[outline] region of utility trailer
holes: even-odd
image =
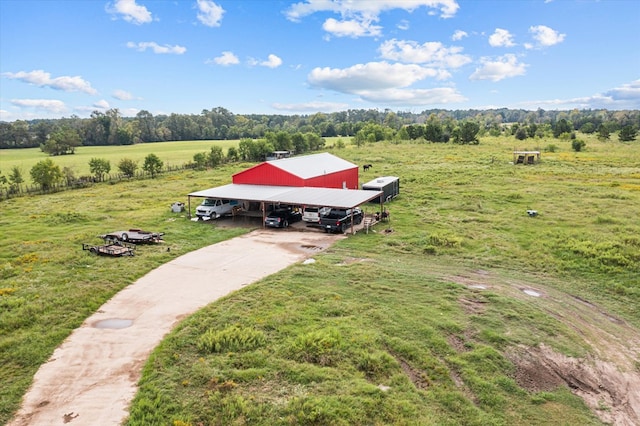
[[[104,242],[117,241],[127,242],[135,244],[144,243],[157,243],[162,242],[164,233],[158,233],[146,231],[139,229],[130,229],[126,231],[116,231],[106,234],[98,236],[106,241]]]
[[[88,251],[93,254],[98,255],[111,256],[115,257],[128,256],[134,256],[136,245],[117,241],[115,242],[108,242],[105,244],[99,245],[89,244],[83,243],[82,248]]]
[[[391,200],[400,194],[400,188],[399,177],[391,176],[386,176],[384,177],[379,177],[362,185],[362,190],[368,190],[383,191],[382,195],[374,199],[370,200],[370,203],[375,203],[380,204]]]

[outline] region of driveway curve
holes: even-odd
[[[35,375],[33,384],[23,399],[22,406],[9,425],[13,426],[34,425],[119,425],[128,415],[128,407],[136,392],[143,365],[153,349],[180,320],[217,299],[327,248],[342,236],[311,232],[297,232],[258,230],[181,256],[157,268],[124,289],[107,302],[67,338],[54,352],[48,362],[42,365]]]

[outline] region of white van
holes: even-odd
[[[331,209],[328,207],[313,207],[305,207],[302,216],[302,220],[309,223],[319,223],[320,217],[326,215]]]
[[[237,200],[220,199],[206,198],[196,209],[196,216],[200,219],[207,220],[212,219],[216,219],[222,216],[231,214],[234,206],[240,205]]]

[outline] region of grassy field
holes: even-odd
[[[110,161],[111,167],[111,173],[118,173],[117,167],[120,160],[127,158],[138,162],[140,168],[146,156],[151,153],[155,154],[163,161],[165,166],[179,166],[193,161],[194,154],[210,151],[212,146],[220,146],[225,153],[229,147],[237,147],[239,140],[231,141],[188,141],[153,143],[122,146],[86,146],[78,147],[73,155],[51,157],[37,148],[22,149],[0,150],[0,173],[7,176],[14,166],[20,167],[25,182],[31,184],[30,169],[39,161],[50,158],[62,169],[68,167],[73,171],[76,177],[91,175],[89,163],[92,158],[101,158]]]
[[[585,136],[586,151],[574,154],[568,141],[538,140],[525,146],[503,138],[483,138],[477,147],[442,144],[377,144],[330,151],[357,164],[373,163],[373,169],[360,177],[362,183],[380,175],[401,176],[401,196],[390,205],[391,222],[372,233],[355,235],[317,256],[313,265],[298,264],[216,302],[184,321],[155,351],[146,366],[129,421],[131,425],[162,424],[550,424],[601,424],[582,400],[563,387],[541,390],[526,389],[517,380],[516,367],[508,355],[514,348],[543,344],[572,357],[594,352],[571,322],[551,311],[543,298],[517,297],[499,288],[534,288],[580,298],[636,328],[640,327],[640,144],[602,143]],[[182,215],[169,212],[171,202],[184,201],[188,192],[228,183],[232,174],[250,165],[236,164],[209,171],[173,173],[154,180],[124,182],[43,196],[11,199],[1,203],[0,286],[0,424],[10,419],[36,370],[69,333],[108,298],[151,269],[179,255],[247,231],[188,221]],[[94,241],[101,232],[136,226],[167,233],[165,238],[171,249],[143,246],[136,257],[124,259],[93,257],[81,250],[81,243]],[[559,146],[556,152],[543,152],[540,165],[511,166],[512,149],[542,149],[551,143]],[[464,282],[481,282],[492,289],[486,292],[473,289]],[[525,214],[528,208],[540,212],[534,219]]]

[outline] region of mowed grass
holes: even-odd
[[[119,174],[118,164],[122,159],[127,158],[138,162],[140,170],[147,155],[153,153],[163,161],[165,166],[181,166],[193,161],[193,156],[198,153],[207,153],[215,146],[220,146],[226,154],[229,147],[237,147],[240,140],[219,141],[221,140],[212,141],[188,141],[153,143],[140,144],[123,146],[82,146],[75,149],[75,154],[51,157],[37,148],[0,150],[0,172],[7,177],[15,165],[21,170],[25,182],[32,184],[30,173],[31,168],[39,161],[49,158],[62,169],[68,167],[73,171],[76,177],[83,176],[91,176],[89,163],[91,159],[96,158],[106,159],[111,163],[111,174]]]
[[[452,277],[481,272],[496,282],[518,281],[532,287],[544,285],[585,299],[638,327],[640,294],[640,145],[587,139],[586,152],[571,153],[570,142],[537,140],[517,149],[542,149],[553,142],[560,150],[542,154],[542,163],[534,166],[510,166],[514,139],[483,138],[479,146],[381,143],[330,151],[357,164],[373,163],[373,169],[361,175],[361,183],[382,175],[401,176],[401,196],[390,204],[391,223],[378,225],[375,233],[358,234],[316,256],[314,265],[298,264],[216,302],[184,321],[156,350],[145,367],[141,388],[131,409],[130,424],[549,424],[599,424],[581,400],[563,389],[533,393],[518,387],[506,351],[515,345],[546,344],[563,353],[580,357],[590,350],[579,334],[533,302],[468,288]],[[168,208],[173,201],[185,201],[186,193],[230,182],[230,175],[250,165],[234,164],[211,171],[175,173],[152,180],[99,185],[87,189],[2,202],[0,262],[3,283],[0,292],[0,359],[1,365],[0,423],[9,420],[37,369],[65,337],[108,298],[146,272],[183,253],[247,231],[191,222]],[[79,247],[102,232],[136,226],[166,232],[166,246],[141,247],[136,258],[116,259],[90,256]],[[471,301],[483,309],[471,312],[461,301]],[[526,209],[538,210],[538,217],[528,217]]]

